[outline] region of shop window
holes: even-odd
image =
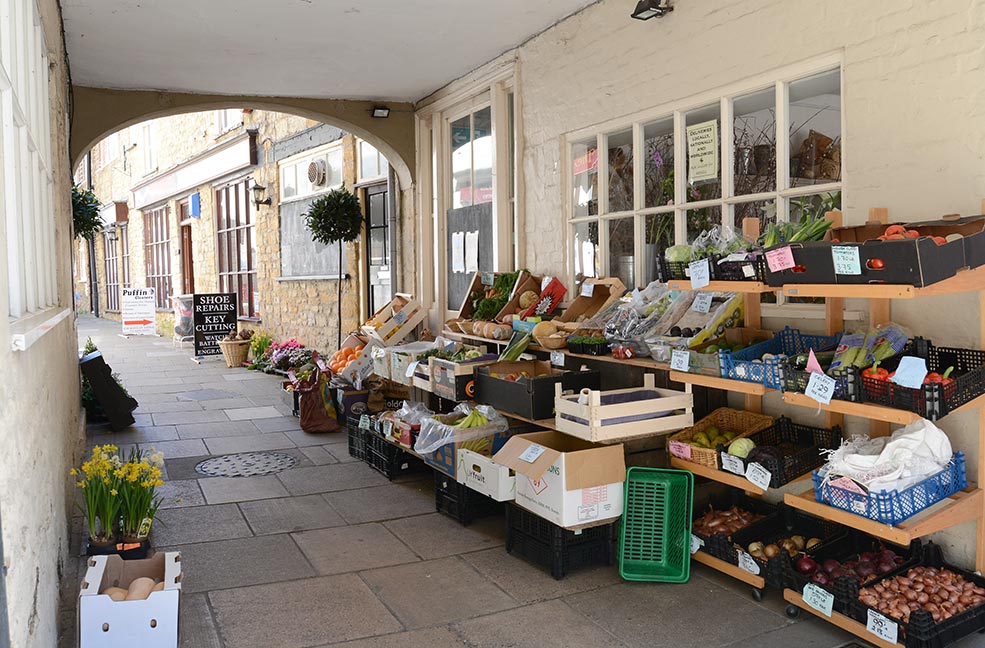
[[[217,241],[219,284],[219,292],[237,293],[239,318],[249,318],[257,316],[258,286],[256,268],[257,251],[255,237],[253,205],[250,201],[249,179],[216,189]]]
[[[607,213],[631,211],[634,207],[633,136],[632,129],[612,134],[606,138],[608,154],[608,194]]]
[[[452,184],[452,208],[456,208],[493,202],[492,184],[493,145],[491,108],[487,106],[451,122],[450,127]]]
[[[674,123],[673,116],[644,126],[643,154],[644,174],[644,207],[649,208],[663,207],[674,204],[675,196],[674,177]]]
[[[280,188],[280,202],[302,199],[341,187],[343,183],[343,168],[344,160],[342,147],[340,141],[318,149],[314,152],[310,151],[279,161],[281,179]]]
[[[575,253],[575,283],[579,283],[586,277],[600,277],[599,256],[598,221],[578,222],[574,226],[574,234],[573,241]]]
[[[775,88],[771,87],[765,90],[736,98],[733,105],[733,125],[734,195],[739,196],[776,191],[776,127]]]
[[[790,130],[789,140],[790,162],[790,187],[799,187],[839,182],[841,178],[841,96],[839,71],[833,71],[793,82],[789,86],[789,100]]]
[[[124,225],[118,228],[118,233],[120,249],[121,265],[120,264],[121,272],[120,278],[122,287],[127,288],[131,287],[130,261],[130,255],[128,235],[128,227]]]
[[[243,121],[243,113],[242,109],[227,109],[216,111],[216,122],[218,135],[234,129],[242,125]]]
[[[377,149],[367,142],[361,140],[358,142],[359,160],[359,181],[362,182],[385,178],[388,172],[388,163],[386,159]]]
[[[103,233],[106,300],[106,310],[110,312],[120,312],[120,289],[118,236],[114,228]]]
[[[146,282],[147,287],[155,288],[156,305],[159,310],[166,310],[170,307],[169,300],[172,285],[171,270],[171,259],[169,213],[167,206],[144,211],[144,227]]]
[[[587,216],[593,216],[598,214],[598,153],[597,140],[593,137],[592,139],[576,143],[572,147],[573,179],[573,194],[572,203],[574,207],[573,214],[575,218]]]
[[[625,286],[635,286],[635,219],[631,217],[626,218],[610,219],[605,220],[607,227],[607,256],[608,266],[606,274],[611,277],[617,277],[623,281]]]

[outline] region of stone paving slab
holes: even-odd
[[[236,397],[232,398],[226,398],[198,401],[202,410],[232,409],[239,409],[253,407],[254,405],[251,399],[243,397]]]
[[[160,510],[153,528],[153,540],[155,545],[174,545],[249,537],[253,534],[237,506],[233,504],[223,504]]]
[[[310,446],[306,447],[300,448],[301,452],[315,465],[324,465],[338,463],[338,460],[322,446]]]
[[[345,431],[321,434],[310,434],[298,428],[286,430],[281,433],[285,434],[297,447],[318,446],[340,441],[347,441],[347,435]]]
[[[323,446],[339,463],[360,462],[361,460],[350,455],[348,448],[348,440],[344,442],[339,442],[327,444]]]
[[[205,505],[205,499],[196,479],[187,480],[169,480],[156,490],[156,494],[162,498],[161,509],[178,508]]]
[[[376,522],[364,525],[346,526],[293,533],[292,536],[313,566],[322,575],[330,575],[414,562],[418,560],[417,556],[385,528]]]
[[[148,449],[151,445],[157,450],[163,452],[166,458],[177,458],[207,454],[207,450],[205,445],[201,440],[195,439],[178,439],[180,440],[155,442],[140,445],[142,449]],[[128,453],[133,446],[128,444],[121,444],[119,447],[121,452]]]
[[[364,464],[348,463],[296,468],[283,472],[277,475],[292,495],[305,495],[325,492],[364,488],[389,483],[386,477]]]
[[[503,545],[505,520],[503,516],[493,516],[479,519],[466,527],[446,515],[438,513],[429,514],[388,521],[385,526],[424,559],[434,559]]]
[[[281,415],[275,408],[270,406],[256,407],[246,407],[234,409],[226,409],[225,412],[227,417],[231,420],[255,420],[281,417]]]
[[[281,482],[273,475],[243,477],[205,477],[197,480],[208,504],[215,504],[285,497],[289,494]]]
[[[345,574],[215,592],[209,594],[226,648],[305,648],[316,645],[397,632],[404,628],[355,574]]]
[[[298,418],[293,416],[281,416],[283,417],[262,419],[255,422],[255,426],[262,432],[282,432],[292,430],[300,430],[300,423]]]
[[[218,455],[247,452],[275,450],[295,447],[294,443],[282,433],[246,435],[221,437],[212,437],[204,439],[205,444],[211,454]]]
[[[198,402],[192,401],[176,401],[170,402],[147,404],[141,403],[135,411],[135,413],[146,414],[155,414],[179,412],[195,412],[202,411],[202,407]]]
[[[522,607],[454,624],[453,629],[466,643],[470,648],[500,648],[504,646],[536,646],[540,648],[597,648],[601,646],[626,646],[621,641],[559,600],[555,600]]]
[[[201,423],[210,423],[225,422],[230,420],[223,411],[200,411],[180,412],[170,412],[152,415],[154,420],[154,425],[171,425]]]
[[[183,593],[180,598],[179,613],[179,627],[181,642],[181,648],[224,648],[214,623],[206,594],[187,594]]]
[[[178,440],[179,436],[175,426],[132,426],[119,432],[113,432],[107,429],[107,433],[90,436],[97,444],[112,443],[116,445],[127,444],[139,444],[144,445],[156,442]]]
[[[178,400],[201,401],[239,397],[237,393],[233,391],[221,390],[207,388],[204,389],[188,391],[177,396]]]
[[[346,521],[336,512],[334,508],[319,495],[300,496],[243,502],[239,504],[240,509],[255,534],[262,535],[293,532],[346,525]]]
[[[327,493],[321,495],[351,524],[355,524],[373,521],[389,520],[401,517],[431,513],[434,511],[434,498],[431,481],[426,481],[394,483],[375,487]]]
[[[227,421],[215,423],[200,423],[184,424],[175,426],[178,436],[183,439],[191,439],[208,438],[230,436],[253,435],[257,434],[257,427],[252,421]]]
[[[397,633],[389,635],[351,641],[332,645],[339,648],[459,648],[467,645],[457,635],[443,627],[438,627]],[[327,644],[317,648],[329,648]]]

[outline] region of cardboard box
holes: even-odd
[[[178,648],[179,599],[181,588],[181,565],[179,552],[155,553],[144,560],[123,560],[119,555],[93,556],[87,560],[87,570],[81,587],[79,606],[79,648]],[[112,585],[126,589],[137,577],[149,577],[164,582],[164,591],[152,592],[146,600],[114,601],[107,595],[99,593]]]
[[[575,393],[584,388],[600,389],[600,371],[575,372],[552,368],[549,361],[518,361],[514,362],[499,362],[479,367],[476,371],[476,400],[494,407],[502,412],[515,414],[526,419],[539,420],[554,418],[555,384],[560,383],[564,392]],[[529,377],[521,377],[514,381],[498,378],[494,374],[519,374],[525,371]]]
[[[569,307],[555,320],[559,323],[572,323],[585,320],[593,316],[611,303],[622,297],[626,291],[626,287],[619,278],[586,278],[583,282],[594,286],[593,287],[591,296],[583,296],[579,290],[579,296],[574,299]]]
[[[515,435],[492,457],[496,463],[513,469],[516,473],[516,503],[545,519],[564,528],[572,528],[620,517],[623,511],[624,503],[623,486],[626,472],[623,444],[597,445],[554,431]]]
[[[384,346],[393,346],[402,342],[427,316],[427,310],[411,295],[398,293],[391,301],[378,311],[361,327],[364,334]]]
[[[344,423],[347,417],[358,417],[367,412],[368,395],[369,393],[367,389],[358,390],[346,388],[341,388],[336,391],[336,402],[339,421]]]
[[[431,374],[431,392],[443,398],[456,401],[475,400],[475,371],[477,367],[486,365],[497,361],[498,355],[490,354],[467,362],[453,362],[449,360],[433,357],[430,364]]]
[[[540,317],[533,317],[525,319],[520,319],[517,315],[512,322],[512,327],[515,332],[532,333],[535,326],[544,319]]]
[[[504,432],[489,436],[457,442],[440,447],[433,453],[422,455],[426,464],[452,478],[457,480],[458,454],[460,450],[467,449],[483,456],[491,456],[503,446],[512,435],[532,432],[541,428],[530,424],[511,420],[509,428]]]
[[[540,287],[542,278],[525,271],[520,271],[509,300],[506,304],[494,318],[496,322],[511,324],[513,316],[526,309],[521,308],[519,303],[520,297],[524,292],[531,291],[535,293],[539,296],[541,291]]]
[[[361,345],[364,347],[355,360],[346,367],[339,375],[351,383],[357,383],[357,377],[360,382],[370,375],[373,369],[372,354],[373,348],[378,345],[377,341],[368,338],[357,333],[351,333],[342,343],[341,348],[354,348]]]
[[[489,457],[471,451],[467,449],[461,449],[458,453],[457,481],[464,485],[497,501],[512,501],[515,497],[516,478],[514,471],[507,467],[498,464]]]

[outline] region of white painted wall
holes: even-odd
[[[985,0],[940,0],[929,4],[907,0],[678,0],[668,18],[643,22],[629,19],[630,1],[604,0],[532,39],[517,50],[523,130],[522,172],[525,191],[526,266],[538,272],[566,277],[565,216],[562,212],[561,137],[565,133],[703,93],[791,64],[836,52],[842,55],[845,123],[843,169],[846,224],[864,222],[868,207],[889,207],[891,220],[924,220],[947,213],[978,214],[985,191],[985,36]],[[975,295],[964,295],[894,304],[893,318],[946,345],[978,346],[979,312]],[[949,416],[941,426],[969,456],[969,480],[975,480],[978,417],[975,412]],[[974,526],[968,525],[943,534],[955,562],[973,564]],[[779,413],[774,401],[766,400],[767,412]],[[800,410],[797,418],[810,420],[811,413]]]

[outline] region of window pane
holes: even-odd
[[[688,210],[685,214],[687,230],[687,243],[692,243],[704,232],[715,226],[719,226],[722,224],[721,213],[721,209],[718,205],[694,210]]]
[[[644,206],[648,208],[673,204],[674,200],[674,123],[672,117],[644,126]]]
[[[385,228],[375,228],[370,230],[371,247],[370,252],[370,265],[385,265],[385,236],[386,232]]]
[[[241,229],[237,231],[239,245],[238,256],[239,254],[238,263],[238,268],[240,271],[244,271],[248,270],[247,264],[248,260],[248,251],[247,229]]]
[[[475,183],[473,204],[481,204],[491,202],[493,197],[492,186],[493,144],[491,114],[491,108],[487,107],[474,113],[473,118],[474,131],[472,144],[474,184]]]
[[[575,277],[577,283],[586,277],[599,277],[598,221],[577,223],[573,225],[574,235]]]
[[[360,173],[362,178],[374,178],[381,175],[379,165],[379,157],[376,149],[371,145],[361,140],[359,144],[360,162]]]
[[[759,218],[759,227],[756,237],[762,233],[767,224],[776,222],[776,205],[774,200],[765,200],[738,204],[734,205],[734,219],[733,226],[737,234],[743,233],[743,220],[746,218]]]
[[[381,227],[386,225],[386,193],[376,193],[369,196],[369,201],[370,227]]]
[[[294,197],[297,193],[295,170],[295,165],[285,165],[282,169],[282,196],[286,198]]]
[[[666,214],[653,214],[645,216],[643,260],[641,264],[643,271],[642,285],[647,285],[658,278],[657,267],[657,258],[662,256],[667,247],[673,246],[675,217],[673,213]]]
[[[634,207],[633,149],[632,134],[632,129],[609,135],[607,139],[608,155],[608,212],[631,211]]]
[[[721,139],[720,126],[720,105],[716,104],[692,111],[685,115],[687,159],[688,187],[687,201],[693,202],[721,197],[720,143]]]
[[[332,187],[338,187],[342,185],[344,176],[343,174],[344,158],[342,147],[338,147],[330,150],[327,154],[328,173],[327,186]],[[305,163],[304,169],[300,171],[306,174],[308,163]],[[310,190],[315,191],[314,186]],[[307,183],[307,177],[305,174],[305,179]]]
[[[790,211],[789,218],[790,222],[797,223],[806,218],[811,219],[823,218],[827,211],[841,210],[841,191],[834,192],[827,192],[794,198],[790,198]]]
[[[608,269],[607,276],[620,278],[627,288],[635,287],[634,228],[635,217],[628,217],[605,221],[608,231]]]
[[[471,116],[467,115],[451,123],[450,128],[450,140],[452,176],[452,208],[458,208],[472,204],[472,170],[471,149]]]
[[[836,70],[790,83],[789,89],[790,139],[790,166],[791,186],[795,187],[839,181],[841,177],[841,112],[840,71]]]
[[[770,88],[760,92],[736,98],[733,105],[734,169],[734,195],[744,195],[774,191],[776,187],[776,153],[775,88]]]
[[[598,173],[598,155],[596,138],[573,144],[572,148],[573,176],[573,218],[598,214],[597,177]]]

